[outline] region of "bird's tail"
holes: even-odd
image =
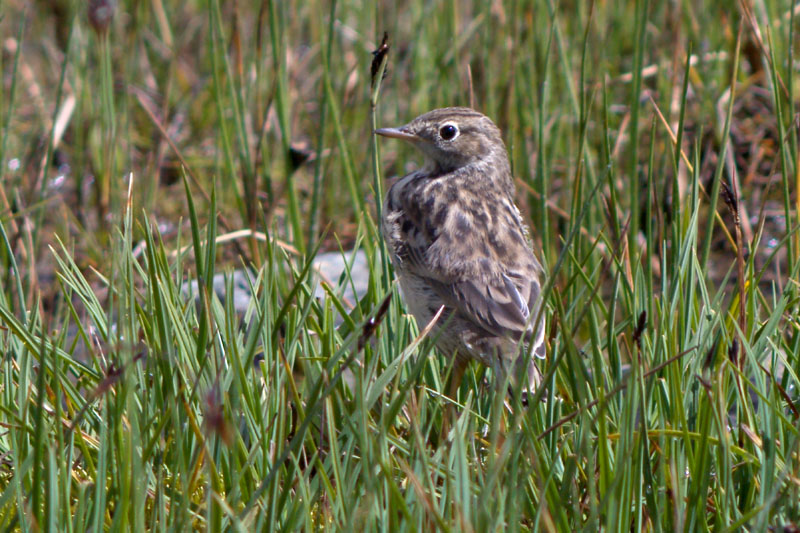
[[[536,364],[537,359],[531,356],[526,369],[524,366],[526,357],[520,357],[517,361],[515,370],[515,374],[524,380],[522,391],[526,392],[530,395],[534,394],[542,384],[542,374]]]
[[[536,364],[539,358],[522,354],[511,366],[508,378],[508,392],[512,395],[519,391],[523,404],[527,406],[527,399],[533,396],[542,384],[543,375]]]

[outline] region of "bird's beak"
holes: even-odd
[[[408,141],[415,141],[419,138],[414,134],[405,129],[405,127],[401,127],[399,128],[383,128],[374,130],[374,133],[383,136],[387,137],[400,139]]]

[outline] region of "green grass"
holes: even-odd
[[[120,2],[108,32],[92,30],[83,3],[63,0],[29,10],[20,1],[3,3],[0,105],[0,530],[280,530],[305,529],[447,531],[769,531],[800,523],[800,379],[797,78],[795,53],[797,21],[789,2],[549,2],[295,2]],[[399,125],[432,108],[472,102],[502,127],[518,183],[518,198],[547,271],[548,359],[542,368],[546,385],[528,408],[495,393],[488,371],[472,365],[455,400],[445,396],[450,364],[404,311],[375,222],[386,181],[421,159],[407,146],[374,140],[374,126]],[[359,302],[315,298],[311,262],[317,252],[362,247],[371,267],[369,290]],[[254,297],[244,318],[211,291],[213,274],[247,266]],[[385,30],[391,46],[381,86],[371,84],[370,62]],[[446,407],[456,401],[458,418],[448,439],[439,436]],[[198,304],[181,290],[198,278]]]

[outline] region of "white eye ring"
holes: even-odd
[[[460,133],[458,127],[453,123],[448,122],[442,125],[439,130],[439,136],[445,141],[451,141],[455,139]]]

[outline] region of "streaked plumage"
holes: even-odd
[[[442,306],[446,308],[436,327],[444,326],[444,331],[434,331],[438,348],[448,355],[455,354],[457,379],[468,361],[474,359],[514,378],[527,371],[527,389],[537,388],[540,375],[534,363],[545,356],[544,312],[538,324],[532,324],[539,312],[541,267],[532,251],[527,231],[514,202],[514,189],[507,152],[499,130],[489,118],[469,108],[454,107],[434,110],[399,128],[378,129],[375,133],[408,141],[422,151],[426,160],[425,166],[399,179],[387,193],[383,209],[382,232],[390,251],[405,303],[421,327],[425,326]],[[525,359],[525,348],[534,354],[527,369],[519,368]]]

